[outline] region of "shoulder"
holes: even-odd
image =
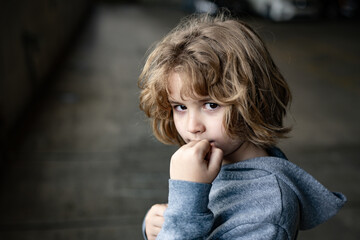
[[[215,217],[215,223],[214,228],[222,232],[226,232],[245,225],[262,224],[269,226],[274,226],[281,229],[289,235],[293,235],[296,230],[299,216],[299,204],[296,195],[289,186],[282,181],[276,174],[261,168],[247,167],[238,167],[227,167],[220,173],[218,178],[214,182],[210,193],[209,206]]]
[[[279,222],[279,217],[284,211],[288,210],[288,206],[298,205],[297,196],[290,187],[275,174],[263,170],[255,169],[243,169],[237,172],[232,172],[228,176],[216,179],[213,183],[209,197],[210,203],[214,210],[223,211],[227,209],[227,208],[233,210],[239,209],[243,211],[249,211],[257,213],[256,217],[257,219],[261,214],[265,220]],[[227,203],[226,207],[217,206],[217,203]]]

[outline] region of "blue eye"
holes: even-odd
[[[208,110],[214,110],[219,107],[219,104],[213,103],[205,103],[205,108]]]

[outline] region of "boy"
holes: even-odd
[[[147,214],[143,226],[144,238],[152,239],[296,239],[298,230],[309,229],[325,221],[337,213],[346,201],[345,196],[339,193],[332,193],[307,173],[287,160],[284,154],[275,146],[278,139],[283,138],[290,129],[283,126],[283,121],[291,95],[287,84],[258,35],[248,25],[222,15],[212,17],[207,14],[186,19],[160,42],[156,46],[148,58],[139,79],[140,95],[140,107],[151,120],[155,136],[161,141],[167,144],[178,144],[182,147],[171,157],[168,205],[162,204],[154,205]]]

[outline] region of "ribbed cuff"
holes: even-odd
[[[186,212],[192,212],[204,213],[208,211],[209,193],[212,185],[208,184],[185,181],[177,180],[173,180],[169,179],[169,194],[168,203],[170,208],[176,211],[179,210]]]

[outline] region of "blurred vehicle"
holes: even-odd
[[[292,19],[296,17],[305,17],[303,16],[310,17],[319,15],[320,6],[320,2],[317,0],[249,0],[249,2],[253,11],[262,16],[270,19],[274,21],[287,21]]]
[[[320,12],[320,16],[330,18],[339,18],[337,17],[354,18],[359,17],[359,0],[322,0],[321,3]]]
[[[274,21],[288,21],[297,18],[317,18],[319,17],[334,18],[342,17],[351,18],[358,16],[359,8],[359,0],[216,0],[212,1],[208,0],[186,0],[187,8],[192,11],[201,12],[206,12],[212,14],[216,13],[220,8],[226,8],[235,14],[240,15],[256,14],[262,17],[270,19]]]

